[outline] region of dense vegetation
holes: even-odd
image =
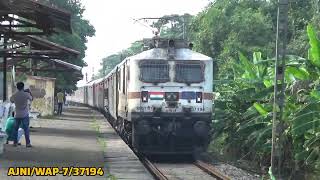
[[[115,66],[126,58],[128,57],[136,54],[142,52],[142,49],[143,45],[142,41],[137,41],[133,43],[132,43],[130,47],[116,54],[114,54],[102,59],[102,62],[100,63],[101,67],[98,74],[97,75],[92,78],[95,79],[106,76]]]
[[[216,0],[208,5],[200,14],[185,21],[188,40],[193,41],[195,45],[195,50],[212,57],[217,63],[215,79],[215,90],[217,94],[213,124],[213,137],[209,151],[234,160],[249,160],[265,174],[270,166],[272,111],[273,94],[274,64],[277,16],[277,0]],[[319,175],[320,165],[320,128],[319,124],[320,96],[320,79],[320,42],[318,38],[320,16],[319,11],[319,2],[314,0],[297,0],[290,1],[289,18],[288,53],[285,77],[286,87],[285,91],[284,130],[282,141],[284,148],[282,156],[285,173],[288,179],[310,179]],[[175,16],[175,25],[167,28],[161,32],[161,36],[171,37],[176,36],[182,37],[178,32],[183,32],[183,25],[179,19],[183,16]],[[116,63],[120,62],[125,56],[120,57],[120,53],[103,59],[104,74],[112,69]],[[136,54],[140,50],[133,45],[134,52],[131,47],[127,50]],[[167,22],[157,21],[154,26],[166,24]]]

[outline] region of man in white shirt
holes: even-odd
[[[32,101],[32,96],[31,92],[25,92],[24,89],[24,84],[23,82],[19,82],[18,81],[17,86],[18,91],[14,94],[12,96],[9,100],[13,103],[15,103],[15,109],[16,107],[15,113],[15,120],[16,120],[14,132],[14,146],[17,146],[18,140],[17,142],[18,130],[21,123],[24,130],[26,143],[26,147],[32,147],[30,142],[29,127],[29,121],[30,123],[29,116],[29,111],[28,100]]]

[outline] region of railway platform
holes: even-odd
[[[31,138],[32,148],[25,148],[24,136],[22,139],[22,145],[17,147],[13,147],[12,143],[5,145],[4,152],[0,158],[0,180],[19,179],[97,179],[144,179],[148,180],[153,178],[128,146],[122,140],[116,133],[103,116],[98,112],[85,107],[70,106],[65,108],[64,112],[62,116],[46,117],[39,118],[36,126],[31,129]],[[95,167],[103,169],[104,176],[73,176],[74,172],[69,176],[63,176],[63,172],[55,176],[22,176],[7,176],[8,170],[12,167],[40,167],[56,167],[60,168],[67,167]]]

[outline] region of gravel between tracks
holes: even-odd
[[[262,178],[258,175],[255,175],[247,172],[247,171],[241,169],[228,164],[222,163],[215,163],[212,165],[222,173],[228,176],[233,180],[259,180]]]
[[[159,163],[155,163],[155,165],[158,169],[162,171],[165,176],[170,180],[199,180],[197,179],[206,180],[215,180],[215,178],[206,173],[196,166],[192,164],[187,164],[181,163],[177,164]]]

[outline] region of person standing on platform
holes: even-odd
[[[21,124],[24,130],[26,143],[26,147],[32,147],[32,146],[30,142],[29,125],[30,121],[29,116],[29,111],[28,100],[32,101],[33,99],[31,92],[25,92],[24,89],[24,83],[22,82],[18,82],[16,86],[18,91],[14,94],[11,96],[10,101],[15,104],[15,122],[16,120],[13,137],[14,135],[14,146],[17,146],[18,140],[18,131]]]
[[[61,115],[62,113],[63,106],[64,102],[64,92],[63,94],[60,90],[57,94],[58,108],[58,115]]]

